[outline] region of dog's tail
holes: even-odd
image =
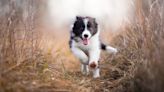
[[[108,52],[109,53],[113,53],[115,54],[119,51],[117,49],[110,46],[104,45],[106,44],[101,43],[101,49]]]

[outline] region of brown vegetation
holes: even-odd
[[[164,60],[164,10],[164,0],[148,0],[142,1],[138,0],[138,4],[136,10],[136,16],[134,20],[124,28],[121,29],[120,33],[112,38],[111,45],[116,47],[120,50],[117,55],[109,55],[106,53],[102,53],[102,57],[100,62],[101,72],[101,78],[97,79],[93,79],[92,76],[85,76],[80,73],[79,64],[78,60],[73,57],[69,50],[69,47],[67,43],[68,39],[68,36],[66,32],[66,37],[61,39],[56,36],[51,35],[48,32],[42,31],[46,29],[40,25],[40,20],[42,13],[43,6],[41,0],[39,2],[32,0],[2,0],[0,1],[2,4],[1,11],[5,11],[5,13],[0,13],[0,80],[0,92],[163,92],[164,80],[164,72],[163,68]]]

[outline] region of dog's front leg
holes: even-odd
[[[88,56],[80,49],[76,47],[72,47],[71,50],[74,55],[79,59],[82,64],[88,64]]]
[[[100,72],[99,74],[100,71],[98,63],[100,56],[100,52],[99,48],[95,48],[97,49],[93,49],[89,51],[89,66],[91,70],[93,73],[93,77],[95,78],[100,77]]]
[[[81,65],[81,71],[83,75],[89,75],[89,70],[88,65],[82,64]]]
[[[89,74],[89,71],[87,63],[88,65],[88,57],[81,49],[74,47],[71,48],[71,49],[74,55],[80,60],[81,64],[81,70],[82,74],[87,75]]]

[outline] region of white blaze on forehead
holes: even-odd
[[[83,39],[84,38],[84,34],[87,34],[89,39],[91,37],[91,33],[90,32],[87,28],[87,25],[89,20],[90,19],[87,18],[83,19],[83,20],[85,27],[85,29],[82,34]]]
[[[85,29],[87,29],[87,25],[89,20],[86,18],[84,20]]]

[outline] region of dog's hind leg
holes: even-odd
[[[102,43],[101,44],[101,49],[107,51],[109,53],[113,53],[115,54],[119,51],[117,49],[108,45],[108,46]]]

